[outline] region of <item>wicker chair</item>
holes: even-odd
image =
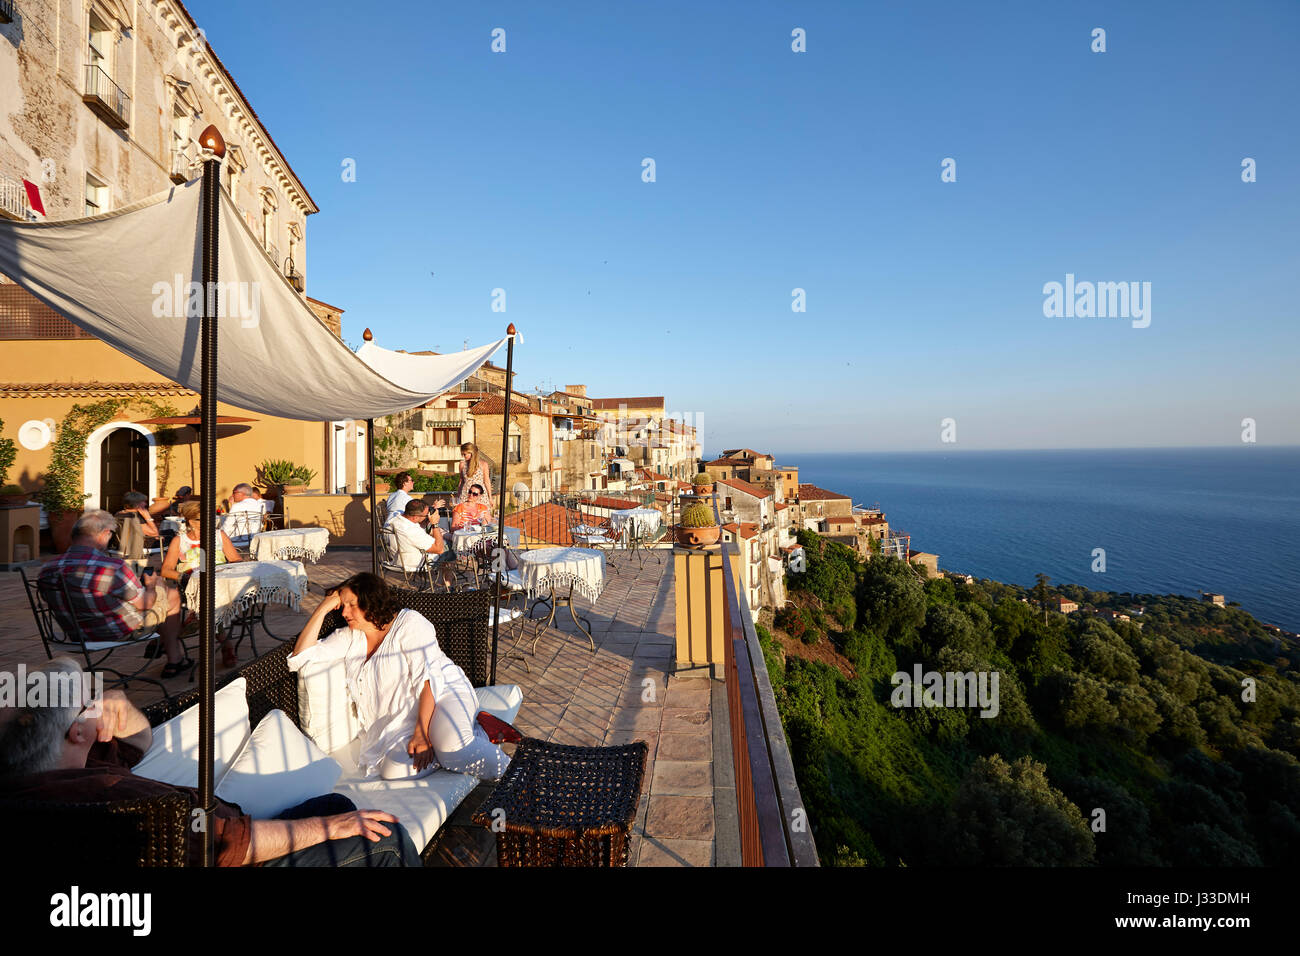
[[[144,866],[185,866],[191,807],[187,795],[171,793],[154,798],[90,804],[56,804],[0,800],[0,815],[23,822],[11,835],[12,859],[58,860],[60,865],[86,865],[99,869]],[[488,617],[492,597],[488,591],[434,594],[398,589],[401,606],[415,609],[436,625],[440,648],[480,687],[487,683],[490,661]],[[218,689],[241,677],[246,680],[250,723],[255,727],[273,708],[283,711],[301,730],[297,675],[289,671],[286,663],[293,646],[285,643],[219,680]],[[142,711],[153,727],[199,703],[201,691],[195,689],[148,706]],[[326,617],[322,634],[344,625],[337,610]],[[435,837],[421,853],[426,865],[434,859],[439,841]]]

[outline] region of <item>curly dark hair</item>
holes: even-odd
[[[393,591],[383,579],[369,572],[360,572],[346,579],[333,590],[337,592],[345,588],[350,590],[356,595],[358,608],[372,625],[381,629],[387,627],[393,620],[401,608]]]

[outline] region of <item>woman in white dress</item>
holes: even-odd
[[[457,492],[453,497],[452,504],[457,505],[464,503],[468,498],[468,492],[474,484],[480,485],[483,490],[482,503],[486,505],[490,512],[493,508],[489,468],[487,462],[481,458],[475,444],[467,442],[461,446],[462,458],[459,468],[460,481]]]
[[[398,608],[386,584],[373,574],[361,573],[346,580],[318,606],[299,636],[287,664],[292,672],[313,661],[343,660],[349,697],[355,703],[362,728],[360,766],[365,776],[400,779],[423,776],[439,766],[486,780],[499,780],[510,760],[477,722],[478,699],[468,677],[438,646],[433,625],[416,611]],[[326,614],[339,608],[347,624],[320,641],[320,632]]]

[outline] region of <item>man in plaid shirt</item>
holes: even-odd
[[[143,585],[123,559],[108,554],[105,549],[117,528],[116,520],[105,510],[91,510],[81,516],[74,527],[72,542],[67,552],[46,565],[41,571],[40,580],[54,585],[47,596],[57,616],[70,624],[72,619],[59,583],[60,577],[66,585],[68,596],[74,606],[75,618],[88,641],[132,641],[156,632],[160,635],[168,663],[163,672],[164,677],[175,676],[194,664],[188,659],[183,660],[179,636],[181,625],[179,592],[166,587],[160,576],[145,572]]]

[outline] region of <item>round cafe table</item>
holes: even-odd
[[[575,625],[588,638],[591,651],[596,651],[588,619],[579,617],[574,608],[574,591],[586,597],[593,603],[599,598],[605,583],[605,553],[587,548],[550,547],[524,551],[518,555],[522,588],[534,603],[528,614],[530,620],[539,605],[548,604],[549,614],[543,627],[548,627],[554,622],[557,606],[567,606]],[[533,654],[541,634],[540,628],[533,644]],[[559,593],[567,584],[567,593]],[[581,625],[586,619],[587,627]]]
[[[298,561],[271,560],[267,561],[241,561],[217,566],[214,585],[215,593],[214,619],[219,630],[229,627],[238,632],[238,640],[248,636],[255,656],[257,652],[253,632],[259,623],[268,636],[281,641],[288,640],[271,632],[265,623],[265,610],[268,603],[284,604],[296,611],[300,609],[301,599],[307,590],[307,575],[303,564]],[[201,571],[190,575],[186,588],[186,600],[189,607],[197,608],[199,603]]]
[[[452,532],[452,548],[458,554],[464,554],[470,552],[483,541],[490,541],[494,546],[497,539],[497,529],[471,527],[458,530]],[[520,528],[507,526],[505,530],[505,541],[507,546],[518,551],[520,545]]]
[[[265,561],[299,559],[315,563],[326,553],[330,534],[326,527],[303,527],[259,532],[252,538],[249,549],[254,561]]]

